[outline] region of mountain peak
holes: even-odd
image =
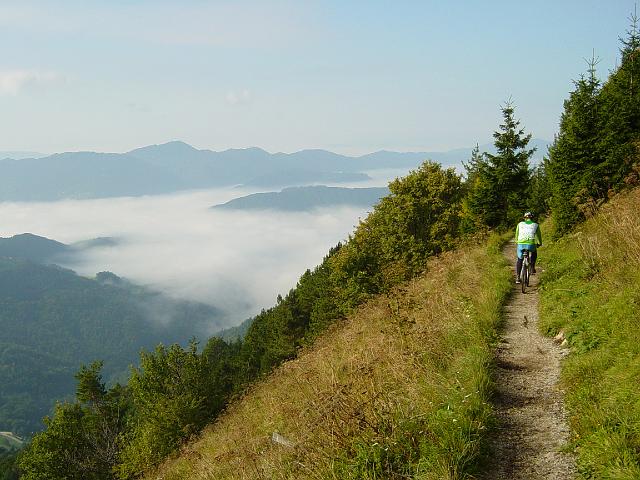
[[[67,245],[47,238],[30,233],[22,233],[9,238],[0,238],[0,257],[7,257],[22,258],[37,262],[47,262],[57,255],[63,254],[67,250]]]
[[[178,155],[191,155],[201,151],[182,141],[175,140],[162,144],[156,144],[132,150],[126,153],[133,156],[143,157],[163,155],[169,155],[173,156]]]
[[[0,240],[15,242],[38,242],[54,244],[65,245],[54,240],[41,236],[31,233],[25,233],[17,234],[11,237],[5,238],[0,238]]]
[[[185,142],[178,140],[172,140],[174,141],[165,142],[167,143],[157,145],[158,147],[171,148],[178,148],[192,150],[197,150],[196,148],[190,145]]]

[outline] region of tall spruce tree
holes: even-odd
[[[638,18],[635,13],[630,16],[631,25],[626,38],[621,40],[621,64],[602,85],[596,76],[595,69],[597,62],[594,57],[589,63],[588,73],[575,82],[575,89],[565,102],[559,132],[550,150],[550,157],[546,165],[552,195],[551,205],[558,233],[564,233],[584,217],[585,212],[596,206],[626,183],[638,182],[640,167],[640,35],[638,28]]]
[[[529,159],[536,150],[527,148],[532,135],[525,135],[524,128],[520,128],[520,121],[515,119],[513,102],[508,101],[501,108],[504,121],[494,135],[495,154],[485,153],[481,161],[477,162],[474,167],[476,171],[471,172],[474,179],[468,193],[467,204],[470,213],[474,215],[483,223],[492,228],[509,226],[519,218],[526,207],[528,184],[530,177]]]
[[[596,59],[592,58],[589,64],[588,75],[581,75],[580,80],[574,81],[575,89],[564,103],[564,111],[561,117],[559,132],[550,148],[550,154],[546,166],[549,177],[552,196],[550,201],[556,224],[556,228],[559,233],[564,232],[583,217],[579,207],[587,197],[598,196],[597,178],[600,174],[598,166],[600,161],[596,146],[600,135],[599,104],[600,82],[596,75]]]
[[[627,176],[632,170],[637,169],[640,162],[639,148],[640,140],[640,36],[638,15],[634,13],[630,17],[631,24],[625,39],[621,39],[621,64],[610,76],[603,86],[600,96],[601,111],[600,138],[597,145],[598,155],[601,159],[596,177],[600,192],[606,193],[611,190],[617,190],[625,181]]]

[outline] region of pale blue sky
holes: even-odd
[[[618,60],[619,36],[624,36],[634,4],[633,0],[569,1],[255,1],[154,0],[138,1],[51,0],[0,0],[0,149],[51,152],[85,150],[121,152],[144,145],[180,139],[200,148],[222,149],[258,146],[274,152],[316,147],[354,155],[382,149],[406,151],[443,150],[489,142],[500,120],[500,105],[511,96],[524,127],[537,138],[553,139],[563,102],[593,51],[601,59],[598,69],[603,78]]]

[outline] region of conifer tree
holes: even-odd
[[[480,152],[479,145],[476,143],[475,147],[473,148],[469,162],[461,162],[464,168],[466,173],[465,178],[465,184],[471,185],[477,177],[480,170],[486,163],[485,156],[485,152]]]
[[[550,157],[546,166],[552,193],[551,204],[558,233],[563,233],[583,218],[586,211],[600,203],[626,183],[637,182],[640,169],[639,145],[640,141],[640,33],[638,29],[638,18],[635,13],[630,17],[631,26],[625,39],[621,39],[621,64],[602,85],[596,77],[595,68],[597,61],[594,57],[589,63],[588,74],[575,82],[575,89],[565,102],[558,135],[550,149]]]
[[[461,233],[471,233],[480,229],[487,224],[487,217],[489,212],[484,210],[485,200],[491,193],[485,188],[488,184],[482,180],[488,176],[487,170],[488,166],[485,153],[480,151],[478,143],[471,152],[471,156],[468,162],[462,162],[465,172],[464,188],[465,196],[462,203],[461,224]]]
[[[600,161],[596,147],[600,133],[599,129],[600,101],[599,102],[600,83],[595,70],[597,60],[593,57],[589,63],[588,76],[581,75],[580,80],[574,81],[575,89],[564,103],[564,111],[561,117],[559,133],[550,149],[550,155],[546,166],[549,176],[552,195],[551,204],[558,232],[563,232],[582,218],[579,206],[587,197],[600,195],[597,191],[598,165]]]
[[[468,195],[468,204],[471,214],[475,215],[486,225],[493,228],[506,226],[516,221],[521,215],[526,203],[528,184],[530,177],[529,160],[536,149],[527,149],[532,134],[525,135],[524,128],[520,128],[520,121],[514,118],[514,105],[509,101],[501,108],[504,121],[493,135],[496,154],[484,153],[485,160],[478,163],[477,172],[472,172],[475,178]]]
[[[638,17],[635,13],[630,16],[631,25],[627,33],[627,37],[620,40],[622,44],[621,52],[621,63],[618,69],[612,73],[602,89],[600,100],[602,112],[600,125],[601,137],[597,145],[598,154],[601,159],[596,176],[601,193],[619,188],[624,182],[626,177],[640,162],[638,151],[638,142],[640,142],[640,34],[638,22]]]
[[[528,196],[528,209],[534,212],[538,215],[548,213],[550,209],[550,199],[552,195],[547,168],[548,159],[546,158],[541,163],[533,169],[530,181],[530,186]]]

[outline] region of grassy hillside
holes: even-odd
[[[425,275],[365,304],[344,322],[338,324],[295,360],[288,362],[252,389],[203,433],[200,439],[184,448],[180,456],[168,462],[147,478],[182,479],[268,478],[272,479],[327,478],[404,478],[443,479],[466,478],[476,469],[484,447],[485,433],[491,421],[491,410],[487,402],[491,389],[489,369],[492,355],[491,348],[499,322],[501,305],[510,287],[510,273],[494,241],[490,251],[483,247],[465,248],[431,260]]]
[[[619,196],[603,208],[599,214],[578,227],[575,231],[545,249],[541,257],[545,269],[541,301],[541,326],[547,334],[554,335],[562,330],[571,348],[571,353],[564,365],[563,381],[567,394],[566,402],[569,410],[574,443],[577,448],[579,469],[583,478],[640,479],[640,263],[640,188]]]

